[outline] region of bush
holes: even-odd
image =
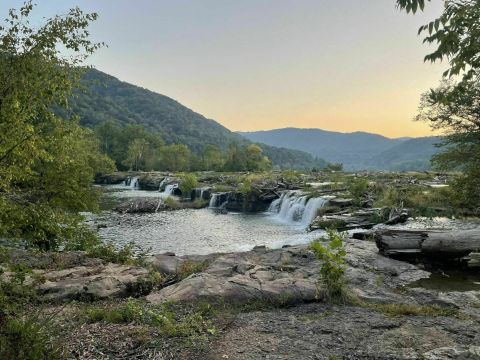
[[[198,183],[196,175],[192,173],[187,173],[183,175],[182,174],[180,182],[179,187],[184,197],[190,197],[191,191],[198,186]]]
[[[348,189],[351,195],[356,203],[359,204],[362,197],[367,193],[369,186],[369,181],[366,179],[354,179],[348,187]]]
[[[14,318],[0,319],[0,359],[34,360],[55,359],[62,359],[62,349],[50,341],[50,337],[46,330],[48,324],[39,322],[38,319],[29,316],[25,318]]]
[[[34,276],[29,268],[24,265],[20,264],[11,267],[8,279],[2,276],[2,271],[0,267],[0,359],[38,360],[42,359],[58,359],[62,358],[62,350],[58,345],[51,342],[49,331],[51,328],[48,321],[41,320],[29,312],[25,315],[25,307],[36,300],[36,292],[33,286],[37,285],[40,279]],[[26,284],[27,276],[31,277],[32,281]]]
[[[176,198],[169,196],[163,200],[165,205],[172,210],[175,210],[180,208],[180,204],[179,202]]]
[[[318,259],[322,261],[320,272],[322,282],[325,287],[325,294],[328,299],[338,302],[345,302],[347,296],[346,292],[344,275],[345,273],[345,259],[346,253],[343,242],[344,242],[345,234],[332,230],[327,230],[328,239],[324,238],[320,240],[329,241],[327,246],[323,245],[319,240],[313,242],[310,247],[313,251]]]
[[[135,247],[134,243],[128,244],[119,249],[116,246],[112,241],[107,243],[98,245],[89,249],[87,252],[87,256],[102,259],[108,262],[123,264],[136,264],[139,260],[135,256],[134,247]]]

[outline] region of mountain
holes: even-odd
[[[285,128],[266,131],[248,132],[238,132],[243,136],[252,141],[260,142],[274,146],[278,146],[305,151],[315,156],[320,157],[329,162],[344,164],[346,170],[372,169],[377,170],[423,170],[429,168],[428,161],[431,156],[439,150],[433,145],[439,139],[434,137],[418,138],[406,138],[392,139],[380,135],[363,132],[343,133],[314,129]]]
[[[231,131],[212,119],[208,119],[168,97],[134,85],[119,80],[112,76],[97,70],[91,69],[86,72],[83,79],[83,90],[77,92],[70,102],[72,114],[79,115],[82,126],[93,127],[107,120],[112,120],[123,126],[139,124],[152,131],[160,132],[163,140],[168,144],[178,143],[187,145],[194,153],[200,153],[206,144],[213,144],[225,149],[232,141],[247,145],[250,141]],[[309,168],[327,166],[326,162],[305,152],[259,144],[276,167]]]
[[[428,170],[431,168],[430,161],[433,155],[439,152],[439,148],[435,145],[441,142],[441,137],[422,137],[420,138],[414,138],[406,140],[375,156],[368,161],[372,167],[383,169],[400,171],[407,170]]]

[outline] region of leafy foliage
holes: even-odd
[[[4,26],[0,26],[0,180],[0,236],[11,238],[21,238],[45,249],[55,248],[61,243],[79,236],[75,231],[81,219],[75,212],[96,209],[96,193],[90,188],[96,171],[113,170],[113,164],[98,151],[98,142],[91,131],[81,128],[74,118],[64,119],[52,113],[52,106],[66,107],[72,91],[79,81],[83,70],[79,66],[85,58],[101,46],[88,40],[88,24],[97,18],[97,14],[85,14],[78,8],[72,9],[65,15],[52,18],[39,28],[30,27],[28,19],[33,9],[32,2],[26,2],[19,10],[11,9]],[[70,56],[63,56],[59,48],[66,49]]]
[[[470,80],[455,84],[450,81],[444,81],[439,88],[431,90],[422,97],[418,120],[430,122],[431,126],[436,129],[445,129],[448,133],[442,144],[445,150],[434,157],[434,162],[439,169],[455,169],[463,171],[463,175],[454,185],[463,204],[472,209],[477,209],[480,202],[480,185],[479,180],[480,166],[480,84],[477,80]]]
[[[444,169],[458,169],[463,171],[463,177],[454,185],[464,205],[477,211],[480,198],[480,190],[478,176],[480,172],[480,134],[479,97],[480,44],[478,40],[478,35],[480,31],[480,4],[478,0],[448,0],[440,17],[419,29],[419,33],[427,32],[424,42],[437,44],[437,48],[434,52],[426,56],[424,60],[433,62],[440,60],[448,59],[450,67],[443,75],[452,77],[461,75],[461,80],[456,82],[452,79],[443,81],[439,88],[431,90],[422,97],[420,112],[416,119],[429,122],[433,129],[444,129],[448,135],[442,145],[446,146],[446,150],[433,158],[436,165]],[[398,5],[406,10],[415,12],[418,6],[422,5],[419,0],[398,0]]]
[[[324,246],[319,240],[312,242],[311,247],[318,259],[322,261],[322,265],[320,271],[321,278],[325,287],[327,297],[332,300],[344,302],[346,298],[345,281],[344,277],[345,271],[345,259],[346,253],[343,242],[344,242],[345,234],[339,233],[336,231],[331,229],[327,231],[328,239],[321,239],[329,241],[327,246]]]
[[[29,268],[21,264],[10,266],[10,272],[7,277],[0,266],[0,359],[39,360],[48,358],[51,359],[62,359],[62,349],[50,340],[49,323],[45,319],[41,319],[30,311],[28,314],[24,315],[24,310],[27,305],[36,302],[36,292],[34,288],[42,279],[34,276]],[[28,283],[25,281],[29,275],[33,280]]]
[[[198,182],[197,178],[195,174],[189,173],[181,175],[181,178],[179,186],[182,193],[185,197],[189,197],[192,190],[198,186]]]
[[[444,11],[440,17],[419,28],[419,34],[426,32],[427,36],[423,39],[425,43],[434,44],[437,46],[436,50],[425,56],[425,61],[435,62],[445,59],[449,60],[450,67],[444,74],[444,76],[450,76],[463,74],[464,80],[471,79],[479,75],[478,71],[480,67],[480,45],[477,40],[480,29],[480,8],[478,0],[449,0],[444,2]],[[425,4],[425,0],[398,0],[397,3],[399,7],[409,12],[415,13],[418,9],[423,10]]]

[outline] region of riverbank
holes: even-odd
[[[453,354],[452,358],[475,358],[479,349],[471,346],[480,344],[480,289],[461,292],[429,289],[409,286],[420,279],[428,278],[430,274],[418,266],[380,256],[373,242],[349,239],[346,243],[346,277],[349,290],[356,301],[336,305],[324,299],[319,274],[321,263],[309,249],[308,244],[270,250],[260,246],[249,252],[176,257],[172,254],[150,256],[135,264],[116,264],[78,252],[54,255],[46,253],[34,255],[20,252],[9,258],[17,264],[29,263],[35,276],[27,275],[26,283],[43,278],[35,287],[39,297],[31,308],[55,330],[51,335],[69,358],[86,359],[196,359],[200,356],[209,359],[289,359],[294,354],[306,359],[348,358],[353,359],[402,359],[406,358],[441,359]]]

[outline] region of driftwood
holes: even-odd
[[[419,258],[423,257],[441,259],[456,259],[464,257],[469,254],[480,250],[480,229],[475,229],[471,230],[441,231],[405,230],[387,230],[377,231],[373,234],[378,248],[382,254],[393,257],[410,258]]]

